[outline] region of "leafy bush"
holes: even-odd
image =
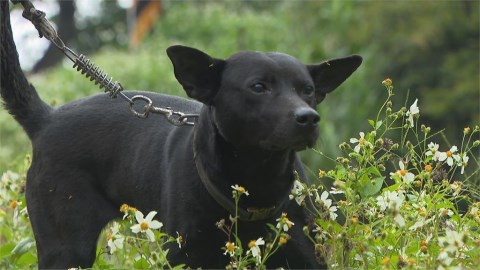
[[[435,143],[441,132],[433,133],[429,127],[419,124],[420,109],[417,100],[408,107],[393,111],[393,88],[391,79],[383,81],[388,94],[375,119],[368,121],[371,127],[369,131],[359,132],[359,136],[339,145],[345,155],[330,159],[337,164],[334,169],[326,171],[320,170],[318,175],[327,185],[307,185],[296,180],[290,198],[305,207],[314,218],[314,226],[304,228],[305,236],[309,238],[330,269],[360,268],[367,269],[473,269],[480,264],[480,205],[478,185],[480,163],[472,153],[472,149],[479,146],[480,140],[473,140],[480,131],[480,127],[464,128],[462,145],[448,147]],[[132,206],[124,205],[119,210],[125,214],[123,220],[115,221],[105,228],[100,237],[94,269],[137,268],[161,268],[178,269],[186,266],[171,266],[166,258],[169,250],[183,244],[182,235],[170,236],[162,232],[162,223],[153,219],[157,212],[151,212],[146,215]],[[0,232],[0,265],[1,269],[34,268],[37,260],[24,195],[25,173],[31,161],[28,155],[25,160],[3,174],[0,183],[1,205],[0,220],[3,225]],[[248,247],[242,247],[237,231],[236,219],[231,217],[229,223],[221,219],[216,226],[226,233],[226,245],[217,249],[232,260],[225,268],[242,268],[246,267],[267,268],[268,257],[284,245],[288,245],[288,230],[293,225],[283,213],[274,225],[268,225],[275,236],[272,242],[266,243],[264,238],[250,240]],[[232,186],[233,198],[237,204],[241,197],[250,195],[244,187]],[[469,173],[465,168],[473,162],[473,172]]]

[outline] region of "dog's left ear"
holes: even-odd
[[[316,91],[316,97],[317,103],[321,102],[325,98],[326,94],[331,92],[335,89],[342,83],[359,67],[362,62],[362,58],[357,55],[353,55],[348,57],[329,60],[317,65],[306,65],[314,82]]]
[[[197,100],[205,104],[210,104],[217,92],[220,84],[222,72],[225,64],[224,60],[213,58],[201,51],[193,48],[177,45],[168,48],[167,53],[173,64],[175,76],[186,92],[188,96]]]

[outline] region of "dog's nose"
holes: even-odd
[[[316,125],[320,121],[320,117],[318,113],[313,109],[309,107],[300,107],[295,110],[294,114],[296,122],[300,125]]]

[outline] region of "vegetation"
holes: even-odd
[[[319,180],[311,187],[296,182],[291,198],[310,209],[315,217],[315,227],[305,229],[312,234],[311,238],[331,269],[357,268],[372,269],[440,269],[456,266],[471,269],[480,264],[480,187],[478,145],[480,116],[478,66],[479,50],[479,13],[479,3],[474,1],[413,2],[307,1],[281,1],[203,2],[165,1],[165,11],[150,38],[139,48],[133,51],[121,45],[111,43],[89,56],[129,89],[149,90],[184,96],[173,75],[171,65],[164,52],[168,46],[179,43],[200,48],[217,57],[227,57],[235,51],[246,49],[286,52],[308,63],[358,52],[366,61],[355,74],[318,107],[322,117],[320,143],[315,149],[302,153],[312,178]],[[0,110],[0,224],[0,269],[35,268],[36,254],[24,197],[25,174],[29,164],[29,142],[21,129],[4,110]],[[151,227],[156,242],[151,242],[147,233],[134,233],[131,228],[139,221],[131,205],[125,219],[107,226],[99,241],[98,256],[94,269],[128,268],[171,267],[165,259],[168,249],[181,245],[181,235],[170,236],[163,234],[157,223]],[[44,100],[53,105],[58,105],[99,92],[91,83],[71,68],[70,63],[29,77]],[[251,247],[240,247],[234,235],[226,236],[226,245],[218,250],[231,258],[231,265],[268,266],[267,255],[282,243],[288,245],[288,231],[281,230],[273,223],[270,228],[277,234],[276,242],[267,244],[255,238]],[[397,78],[394,101],[392,83],[386,79],[384,92],[378,82],[389,76]],[[235,228],[235,220],[221,228]]]
[[[305,234],[313,243],[318,253],[330,269],[360,268],[367,269],[455,269],[473,269],[480,264],[480,196],[478,188],[469,184],[469,180],[480,173],[480,161],[472,154],[472,150],[479,147],[480,141],[474,139],[480,132],[480,127],[465,128],[461,145],[448,148],[435,142],[439,134],[419,122],[420,109],[417,105],[418,99],[408,107],[393,111],[393,87],[391,79],[383,81],[388,94],[375,119],[369,120],[370,128],[365,132],[360,132],[359,136],[339,145],[345,155],[331,159],[336,165],[334,169],[327,171],[319,170],[318,178],[331,183],[331,189],[324,185],[308,185],[296,180],[289,198],[309,210],[314,220],[314,226],[303,228]],[[167,259],[168,250],[183,244],[182,235],[170,236],[162,232],[163,223],[153,219],[157,213],[153,211],[146,215],[132,206],[122,205],[119,210],[125,214],[122,220],[112,222],[104,231],[100,237],[94,269],[113,269],[124,267],[139,269],[154,268],[182,269],[185,265],[171,266]],[[25,182],[25,172],[30,162],[28,155],[25,162],[16,166],[17,172],[8,171],[2,175],[0,189],[5,211],[0,212],[0,220],[4,225],[1,231],[3,245],[1,249],[0,266],[4,268],[34,267],[36,263],[35,246],[28,219],[23,189]],[[232,260],[224,267],[241,269],[248,267],[263,269],[268,268],[268,258],[290,240],[288,231],[294,225],[283,212],[278,218],[276,225],[268,224],[275,237],[252,239],[247,246],[242,246],[235,217],[231,217],[227,223],[221,216],[216,227],[226,233],[225,245],[217,249]],[[231,193],[237,206],[242,196],[249,196],[248,189],[235,185]],[[474,174],[468,174],[465,169],[473,163]],[[398,141],[390,138],[395,134],[400,135]],[[392,164],[398,164],[393,170],[387,169]]]

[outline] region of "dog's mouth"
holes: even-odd
[[[263,149],[271,151],[280,151],[287,150],[302,151],[308,148],[312,148],[315,146],[317,137],[316,135],[313,135],[308,138],[302,137],[297,138],[289,141],[280,139],[281,138],[276,137],[261,141],[260,145]]]

